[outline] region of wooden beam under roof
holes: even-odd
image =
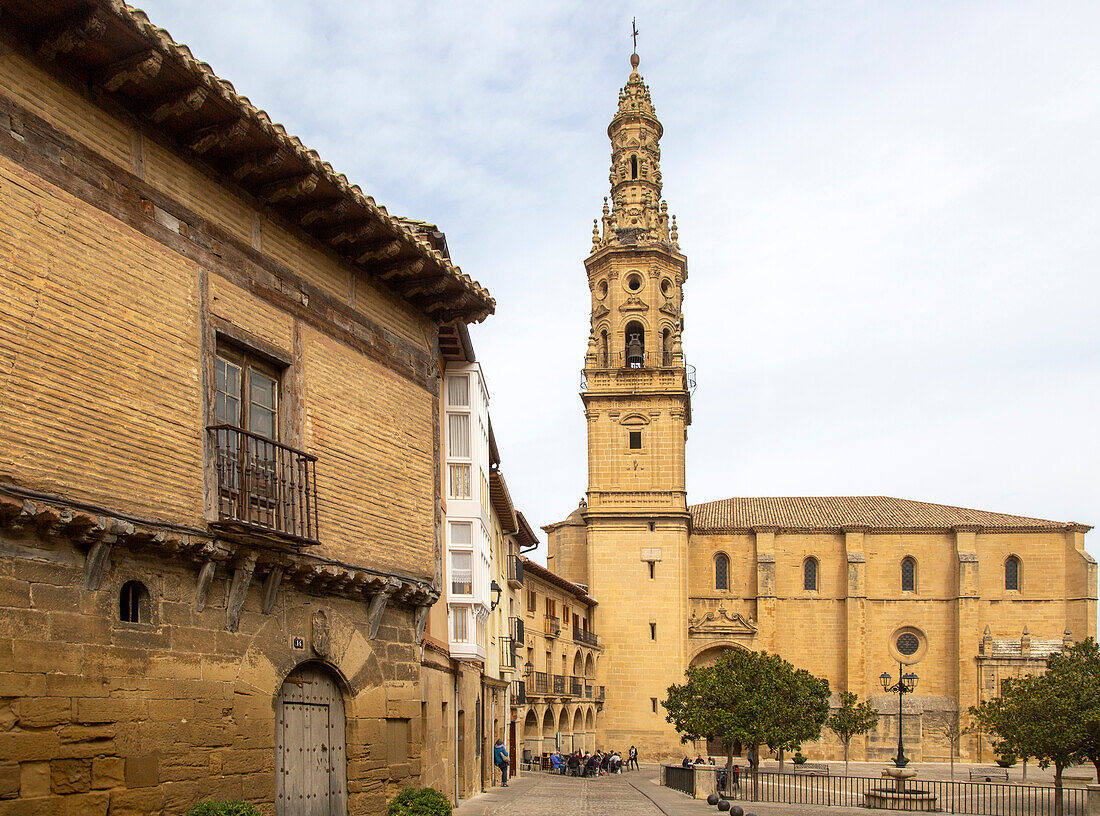
[[[103,37],[107,30],[107,19],[98,7],[93,6],[84,8],[51,27],[39,42],[36,50],[39,56],[47,60],[55,60],[59,54],[68,53],[89,42]]]
[[[151,105],[149,109],[148,118],[153,122],[159,124],[164,122],[168,119],[196,111],[204,104],[209,94],[209,89],[203,85],[194,85]]]
[[[254,194],[272,205],[288,199],[296,199],[315,191],[320,179],[315,173],[306,173],[263,184]]]
[[[154,49],[146,49],[126,58],[113,62],[99,72],[97,83],[103,90],[113,93],[117,91],[125,84],[132,81],[155,78],[159,74],[165,57],[161,51]]]
[[[243,139],[248,129],[248,122],[243,116],[230,121],[217,123],[199,128],[187,135],[183,140],[189,149],[198,154],[204,154],[216,147],[223,149],[229,148]]]

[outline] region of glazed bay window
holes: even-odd
[[[451,552],[451,595],[472,595],[472,552]]]
[[[310,543],[318,540],[314,457],[280,443],[280,371],[273,365],[234,347],[220,345],[214,359],[213,425],[209,428],[217,486],[217,512],[219,525],[239,532],[272,533]]]
[[[469,609],[466,607],[451,607],[452,631],[452,641],[459,643],[464,643],[469,641]]]
[[[472,464],[470,398],[469,389],[470,377],[465,374],[447,376],[446,452],[447,458],[448,495],[450,499],[468,500],[472,498]]]

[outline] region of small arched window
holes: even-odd
[[[139,581],[128,581],[121,587],[119,601],[119,617],[122,622],[135,623],[150,623],[149,598],[147,588]]]
[[[912,557],[907,557],[902,561],[901,568],[901,588],[903,592],[915,592],[915,584],[916,562]]]
[[[638,177],[638,161],[636,156],[632,154],[631,159],[631,176],[632,180],[636,180]]]
[[[720,553],[715,558],[715,588],[718,590],[729,590],[729,559],[727,555]]]
[[[609,340],[607,331],[603,330],[601,334],[600,347],[600,365],[606,367],[610,366],[609,353]]]
[[[803,576],[804,590],[809,591],[816,591],[818,579],[818,563],[816,558],[810,557],[804,561]]]
[[[1010,556],[1005,563],[1005,590],[1019,591],[1020,561],[1018,557],[1014,556]]]

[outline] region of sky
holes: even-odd
[[[578,392],[589,327],[589,298],[583,264],[607,188],[611,149],[605,132],[629,71],[631,17],[638,17],[640,67],[666,132],[661,143],[664,190],[690,270],[684,289],[685,354],[698,373],[687,453],[689,503],[734,496],[878,494],[1051,519],[1100,525],[1100,332],[1095,325],[1100,304],[1100,2],[648,2],[262,2],[258,0],[136,0],[149,17],[391,212],[435,223],[446,233],[453,260],[496,296],[497,313],[470,331],[491,392],[492,420],[512,498],[534,527],[565,518],[586,491],[586,428]],[[1086,536],[1088,549],[1100,558],[1100,530]]]

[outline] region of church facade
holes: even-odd
[[[904,732],[907,756],[918,761],[947,760],[950,743],[943,732],[974,703],[996,695],[1003,677],[1042,671],[1047,655],[1096,634],[1096,567],[1083,546],[1088,526],[878,496],[737,498],[689,506],[686,493],[685,451],[695,371],[685,362],[681,341],[687,262],[662,193],[659,143],[663,130],[633,54],[631,72],[608,130],[612,153],[610,192],[585,265],[591,294],[591,319],[582,397],[588,429],[588,489],[585,502],[565,520],[548,526],[548,567],[622,614],[601,616],[602,657],[596,682],[606,688],[606,710],[596,726],[598,746],[637,745],[646,759],[681,756],[684,750],[661,705],[670,684],[682,682],[686,667],[706,663],[727,649],[767,650],[829,681],[833,693],[848,690],[872,702],[883,714],[874,732],[853,741],[852,759],[885,760],[897,751],[897,697],[883,693],[880,674],[916,673],[917,691],[906,696]],[[978,735],[966,735],[958,749],[963,760],[990,761],[990,748]],[[819,759],[840,759],[843,748],[826,732],[820,743],[802,750]]]

